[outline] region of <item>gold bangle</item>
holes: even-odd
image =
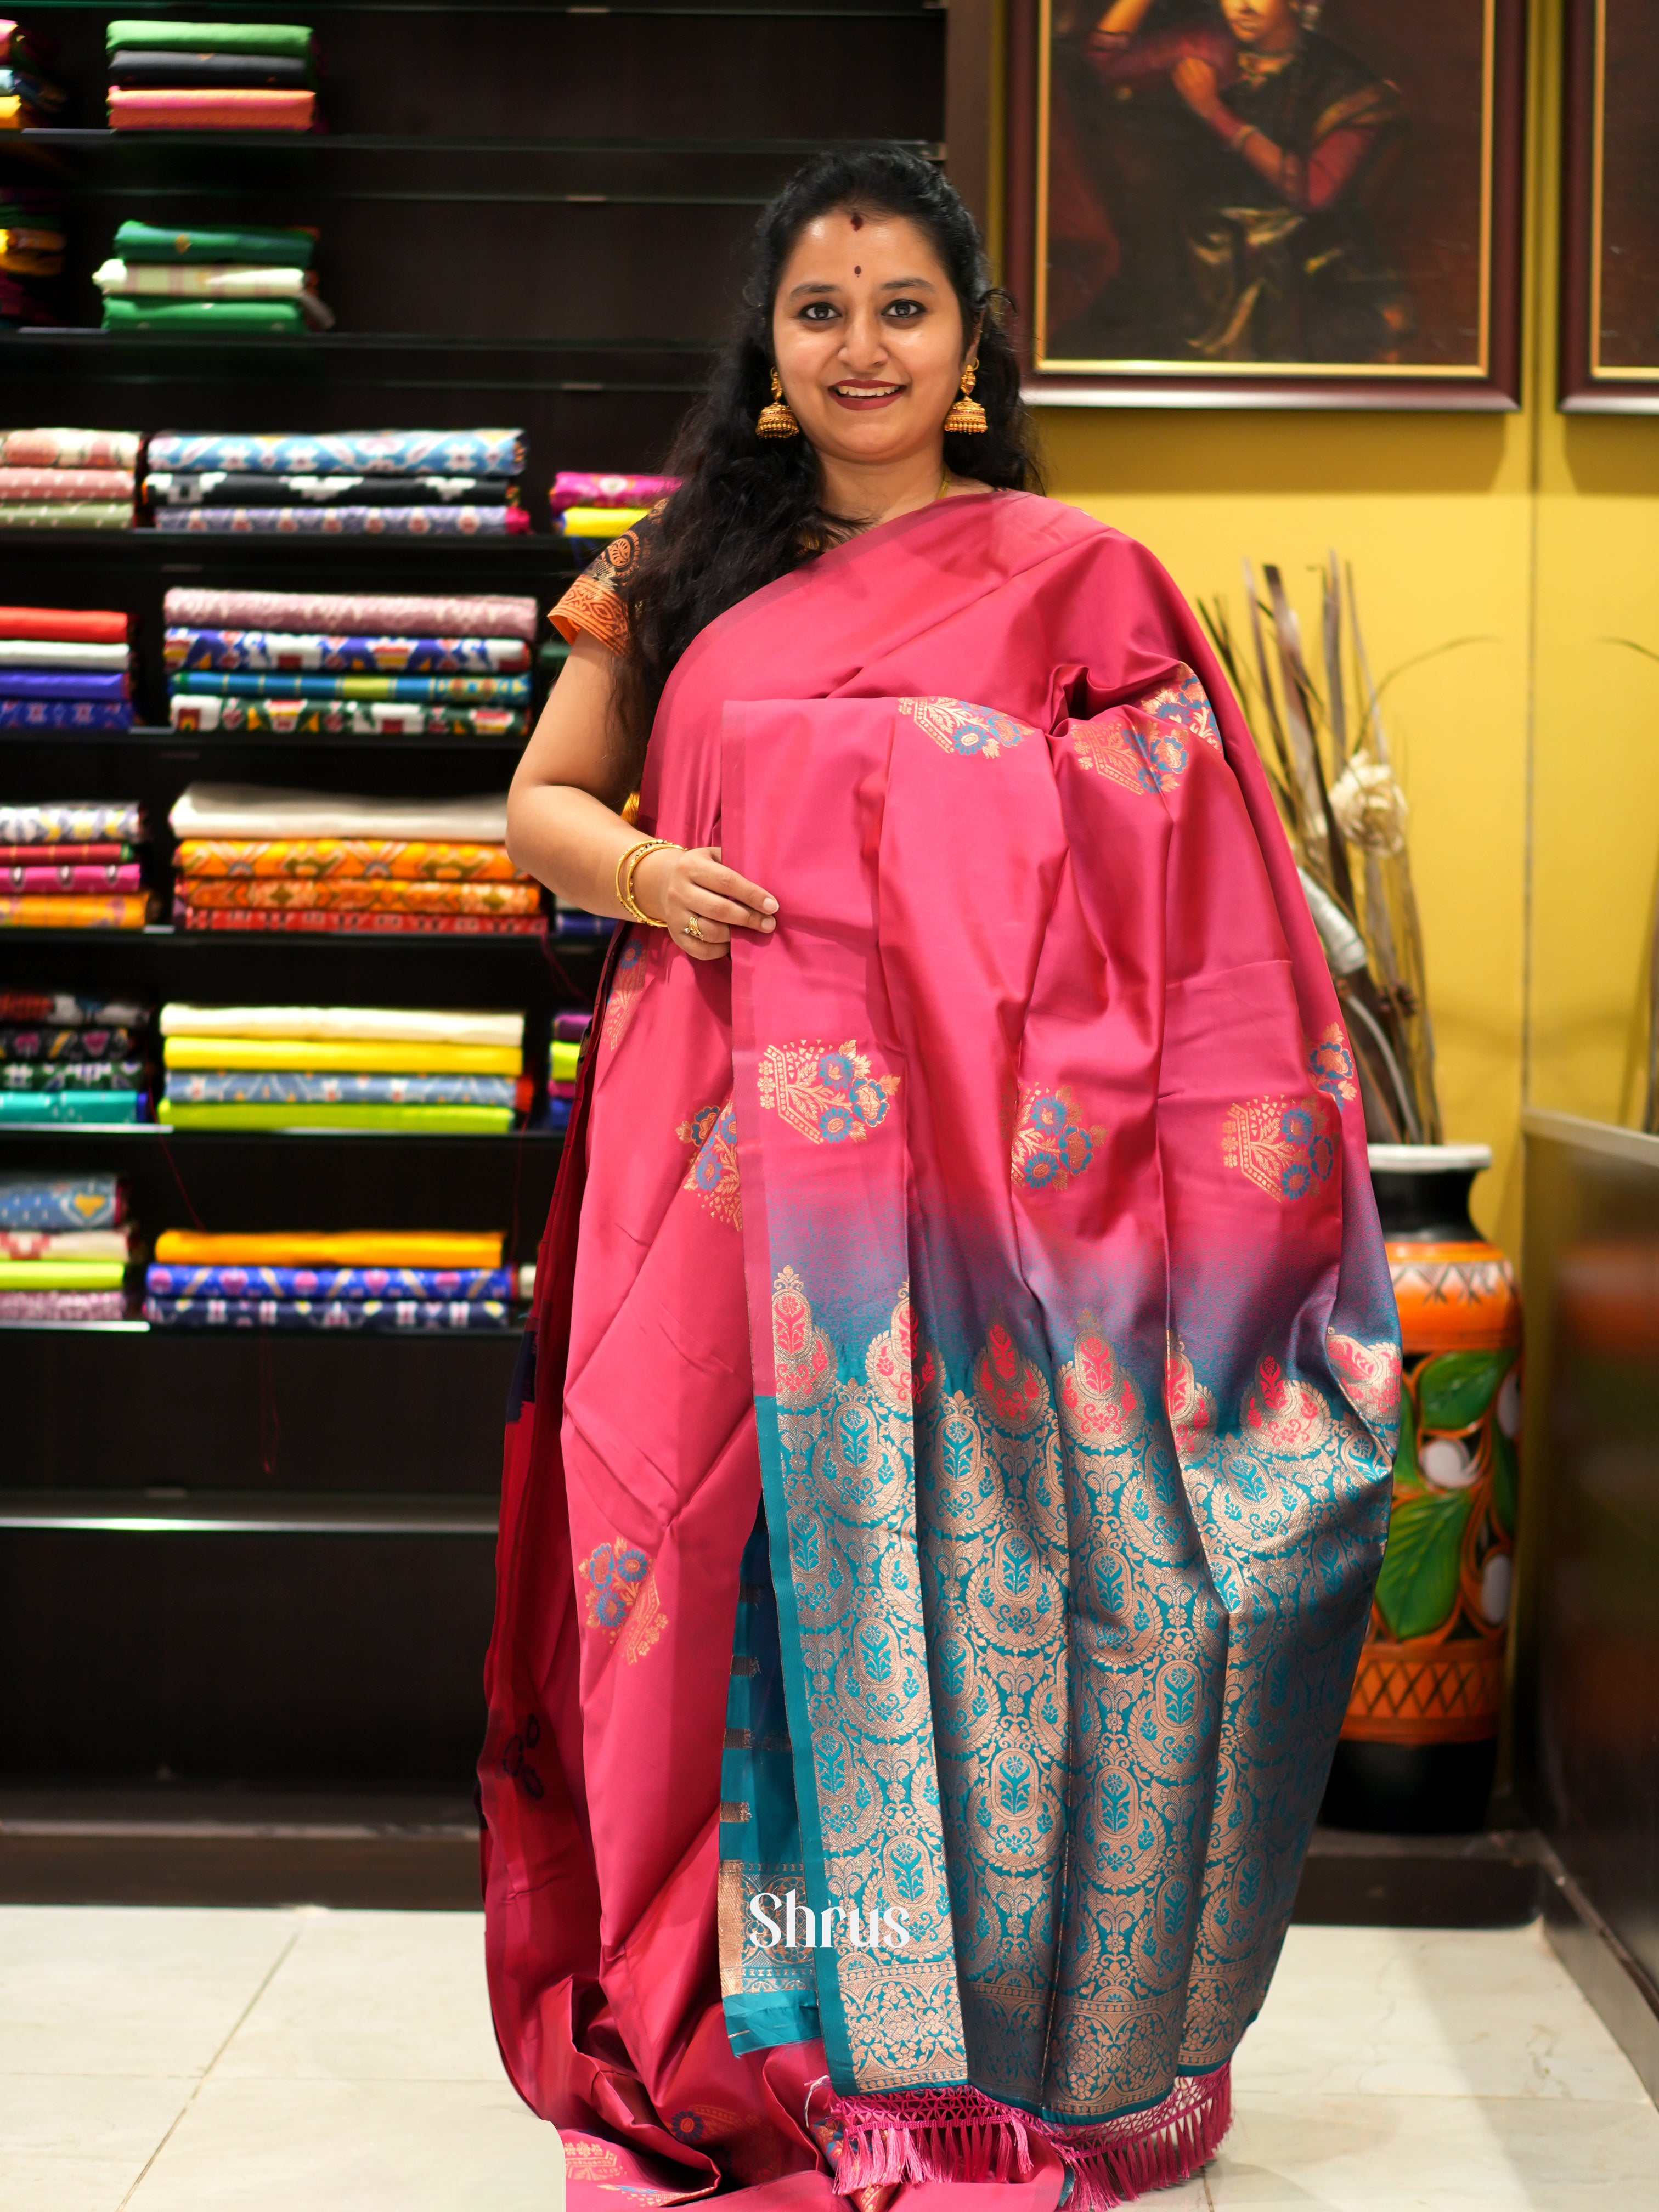
[[[647,838],[639,842],[625,850],[617,861],[615,880],[617,900],[629,917],[638,922],[652,927],[667,927],[666,922],[645,913],[633,896],[633,883],[638,866],[649,854],[660,849],[684,850],[674,841],[660,838]]]

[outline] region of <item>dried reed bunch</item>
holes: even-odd
[[[1362,1092],[1368,1139],[1381,1143],[1437,1143],[1443,1131],[1436,1091],[1434,1039],[1426,1001],[1422,939],[1406,836],[1407,803],[1392,764],[1381,712],[1382,694],[1404,669],[1395,670],[1377,685],[1371,677],[1355,603],[1352,571],[1331,554],[1322,573],[1322,691],[1310,673],[1297,616],[1277,566],[1263,565],[1264,599],[1248,560],[1244,570],[1250,651],[1248,657],[1233,631],[1224,600],[1199,601],[1200,612],[1243,709],[1288,835],[1310,906],[1345,1012]]]

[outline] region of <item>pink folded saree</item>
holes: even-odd
[[[758,2207],[929,2205],[964,2181],[988,2212],[1112,2206],[1201,2165],[1228,2124],[1230,2059],[1271,1978],[1353,1672],[1386,1525],[1400,1355],[1351,1060],[1333,987],[1251,744],[1191,614],[1150,556],[1079,513],[1023,494],[953,498],[876,528],[747,599],[708,628],[674,672],[650,742],[641,829],[722,852],[781,900],[777,933],[696,965],[657,932],[619,937],[572,1117],[507,1433],[482,1793],[489,1973],[499,2043],[520,2094],[563,2134],[572,2206],[735,2193]]]
[[[109,126],[112,129],[192,130],[310,130],[313,118],[316,95],[313,91],[125,88],[112,86],[107,94]]]

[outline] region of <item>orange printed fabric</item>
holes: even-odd
[[[484,843],[349,840],[243,840],[186,839],[178,845],[174,857],[176,871],[182,878],[284,878],[295,880],[424,880],[443,882],[526,882],[501,844]]]
[[[648,532],[664,502],[659,502],[641,523],[611,540],[550,611],[549,620],[568,642],[580,634],[591,636],[619,658],[627,647],[626,615],[618,592],[618,585],[640,558]]]
[[[540,888],[533,883],[346,879],[322,882],[277,878],[198,878],[190,882],[189,903],[198,909],[250,909],[532,915],[540,912]]]
[[[145,893],[106,896],[46,895],[0,896],[0,926],[49,928],[142,928],[151,917],[151,898]]]

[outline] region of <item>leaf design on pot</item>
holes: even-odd
[[[1403,1402],[1398,1448],[1392,1478],[1397,1492],[1402,1489],[1419,1494],[1426,1487],[1417,1459],[1415,1429],[1409,1402]]]
[[[1518,1464],[1516,1446],[1504,1432],[1500,1425],[1494,1423],[1492,1430],[1492,1502],[1495,1519],[1506,1536],[1514,1537],[1516,1525]]]
[[[1475,1499],[1472,1492],[1428,1492],[1398,1501],[1392,1516],[1386,1549],[1376,1593],[1376,1603],[1392,1635],[1401,1643],[1431,1633],[1446,1620],[1457,1600],[1462,1540]]]
[[[1512,1350],[1445,1352],[1426,1361],[1416,1376],[1418,1400],[1422,1425],[1430,1429],[1453,1431],[1467,1428],[1486,1413],[1494,1401],[1503,1377],[1516,1357]]]

